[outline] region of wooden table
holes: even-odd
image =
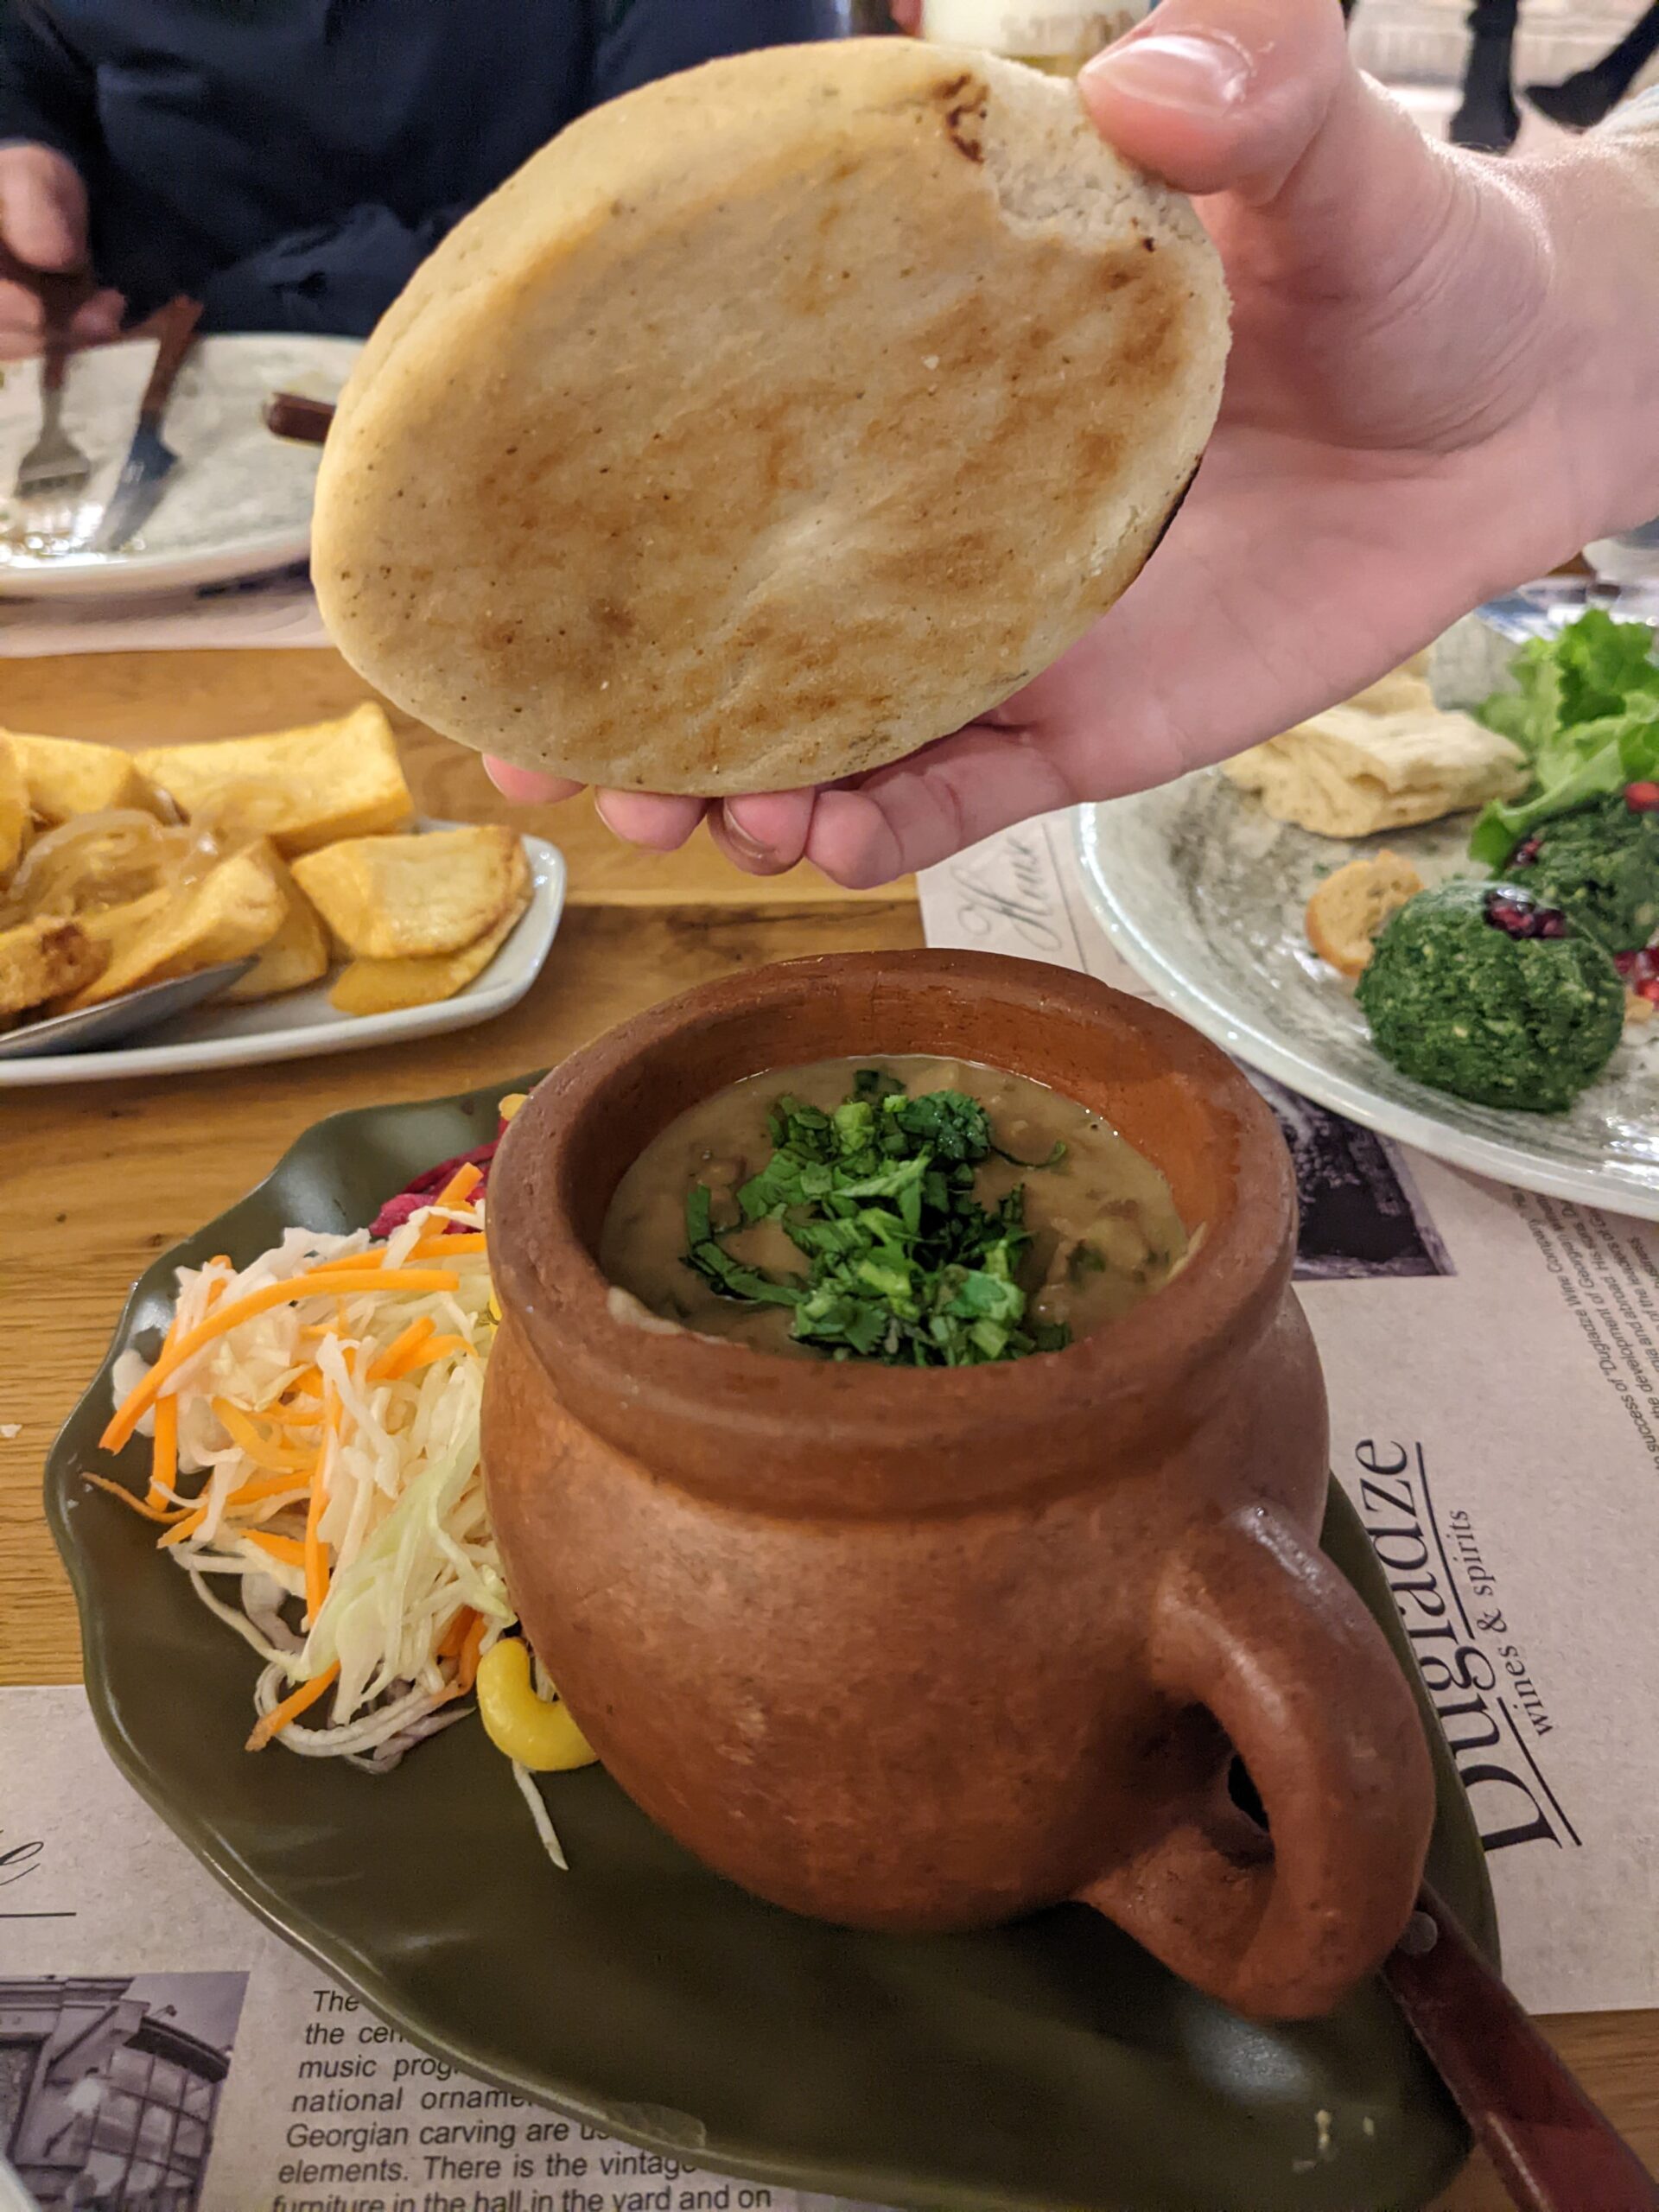
[[[130,1284],[154,1256],[245,1192],[308,1124],[346,1105],[442,1095],[549,1064],[635,1010],[732,969],[829,949],[887,949],[923,942],[913,887],[850,894],[804,871],[772,880],[738,876],[700,839],[679,855],[649,858],[618,846],[583,802],[560,810],[507,810],[471,755],[396,717],[410,781],[423,810],[460,818],[512,820],[556,839],[570,862],[569,903],[552,958],[521,1006],[486,1027],[375,1052],[157,1081],[0,1094],[0,1196],[8,1230],[0,1268],[0,1319],[10,1351],[0,1386],[0,1425],[19,1424],[16,1436],[0,1439],[0,1683],[60,1683],[79,1679],[79,1656],[73,1605],[40,1511],[40,1470],[50,1441],[107,1342]],[[0,724],[133,745],[260,731],[340,714],[364,696],[361,683],[330,652],[274,652],[106,656],[0,664]],[[1651,2165],[1659,2168],[1659,2013],[1566,2017],[1547,2024],[1559,2048]],[[1445,2212],[1497,2212],[1506,2202],[1490,2171],[1477,2161],[1443,2201]]]

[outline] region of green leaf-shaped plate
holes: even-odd
[[[412,1175],[492,1134],[501,1085],[453,1099],[342,1114],[308,1132],[257,1192],[153,1265],[134,1291],[106,1360],[53,1449],[47,1509],[79,1602],[89,1694],[107,1745],[130,1779],[210,1870],[264,1921],[417,2043],[462,2069],[665,2153],[779,2184],[885,2204],[1085,2212],[1410,2212],[1446,2183],[1467,2146],[1448,2099],[1379,1985],[1315,2024],[1263,2027],[1232,2016],[1173,1978],[1097,1916],[1071,1908],[975,1937],[908,1941],[842,1932],[760,1904],[703,1869],[654,1828],[596,1768],[549,1783],[548,1799],[574,1871],[561,1877],[545,1861],[505,1764],[471,1720],[421,1747],[387,1778],[282,1754],[245,1755],[254,1660],[154,1554],[149,1529],[84,1482],[111,1402],[110,1362],[165,1321],[176,1268],[224,1250],[243,1264],[292,1223],[336,1231],[360,1225]],[[1433,1724],[1441,1789],[1430,1875],[1490,1957],[1495,1922],[1480,1845]],[[1356,1516],[1334,1491],[1325,1542],[1403,1654],[1395,1612]],[[143,1447],[129,1447],[123,1471],[141,1487]]]

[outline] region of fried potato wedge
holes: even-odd
[[[520,848],[519,857],[523,873],[507,910],[482,938],[458,952],[434,957],[355,960],[343,970],[330,994],[330,1002],[338,1011],[359,1017],[439,1002],[454,995],[481,973],[499,950],[531,902],[530,872]]]
[[[22,853],[29,832],[31,811],[19,750],[7,734],[0,730],[0,880],[15,867]]]
[[[138,808],[155,812],[156,798],[138,763],[137,756],[115,747],[87,741],[6,731],[22,767],[32,812],[50,827],[79,816],[117,808]]]
[[[135,756],[143,772],[194,823],[200,818],[226,845],[245,837],[269,836],[283,856],[289,859],[338,842],[402,829],[412,817],[413,805],[387,717],[379,705],[366,702],[342,719],[265,734],[146,749]]]
[[[131,990],[257,953],[278,933],[287,918],[288,906],[281,887],[260,848],[256,844],[218,863],[194,886],[173,898],[118,946],[103,973],[69,1002],[73,1010],[103,1002]]]
[[[41,917],[0,932],[0,1017],[20,1014],[92,983],[108,957],[107,949],[95,942],[79,923],[55,917]]]
[[[512,899],[516,868],[525,868],[521,842],[511,830],[493,824],[414,835],[352,840],[304,856],[295,864],[296,879],[346,951],[359,958],[425,957],[461,952],[495,926]]]
[[[267,862],[286,900],[287,912],[281,927],[263,950],[253,969],[221,995],[226,1002],[245,1002],[280,995],[315,983],[326,974],[330,963],[329,939],[321,918],[274,849],[266,846]]]

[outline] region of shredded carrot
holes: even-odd
[[[276,1473],[253,1478],[226,1495],[221,1511],[227,1515],[232,1509],[283,1496],[304,1497],[308,1486],[303,1472]],[[188,1511],[167,1536],[160,1541],[160,1548],[168,1548],[186,1540],[203,1524],[207,1510],[205,1503]],[[247,1530],[232,1530],[233,1536],[254,1533]]]
[[[262,1750],[296,1718],[319,1700],[338,1677],[340,1668],[337,1661],[326,1670],[299,1687],[257,1722],[245,1747],[252,1752]]]
[[[308,1274],[281,1281],[222,1306],[163,1351],[149,1374],[132,1390],[113,1416],[99,1441],[103,1449],[118,1452],[129,1441],[141,1417],[156,1403],[164,1382],[208,1343],[244,1322],[276,1306],[317,1294],[315,1278]],[[359,1278],[340,1274],[326,1278],[327,1290],[390,1289],[422,1292],[457,1289],[460,1279],[448,1270],[405,1268],[379,1272],[366,1269]]]
[[[252,1478],[229,1494],[225,1502],[227,1508],[264,1501],[271,1497],[289,1494],[297,1497],[304,1495],[309,1487],[309,1468]]]
[[[159,1508],[111,1478],[98,1474],[88,1474],[86,1479],[130,1507],[133,1511],[155,1522],[165,1524],[181,1519],[190,1510],[185,1507]]]
[[[321,1418],[320,1401],[310,1402],[317,1409],[284,1405],[264,1410],[261,1417],[270,1421],[277,1430],[315,1430],[320,1424]]]
[[[458,1255],[483,1252],[486,1248],[486,1234],[481,1230],[435,1235],[422,1239],[412,1249],[409,1256],[411,1262],[418,1262],[442,1255]]]
[[[170,1548],[182,1542],[199,1529],[206,1520],[207,1510],[206,1504],[199,1504],[187,1511],[159,1541],[159,1548]]]
[[[446,1625],[435,1648],[435,1656],[440,1660],[458,1658],[472,1625],[479,1618],[474,1609],[462,1605],[458,1607]]]
[[[472,1688],[476,1676],[486,1622],[482,1614],[474,1613],[461,1646],[458,1659],[456,1681],[457,1688],[463,1693]]]
[[[429,1316],[423,1316],[409,1323],[368,1370],[367,1380],[371,1382],[394,1378],[401,1370],[400,1363],[405,1354],[414,1350],[433,1333],[435,1324]]]
[[[327,1595],[330,1573],[320,1535],[321,1518],[327,1499],[320,1468],[312,1478],[302,1554],[306,1586],[306,1607],[305,1624],[308,1629],[315,1624]]]
[[[371,1247],[356,1254],[344,1254],[315,1263],[311,1272],[318,1274],[359,1271],[380,1267],[385,1257],[385,1247]]]
[[[406,1373],[456,1352],[461,1352],[476,1358],[474,1346],[464,1338],[457,1333],[433,1337],[421,1347],[414,1358],[406,1362],[402,1371]]]
[[[467,1163],[459,1167],[431,1204],[439,1209],[465,1205],[484,1179],[481,1169],[474,1163]]]
[[[157,1507],[165,1503],[173,1492],[177,1473],[179,1404],[176,1395],[166,1394],[156,1400],[149,1480],[147,1503]]]
[[[151,1468],[146,1503],[157,1509],[165,1503],[175,1485],[177,1470],[177,1444],[179,1408],[175,1396],[157,1400],[153,1433]],[[178,1316],[176,1306],[163,1337],[162,1350],[163,1356],[175,1342],[178,1333]]]
[[[307,1628],[314,1625],[327,1599],[330,1580],[329,1565],[321,1536],[321,1522],[327,1500],[326,1473],[334,1456],[329,1446],[337,1447],[341,1429],[342,1405],[332,1380],[325,1380],[323,1389],[324,1448],[312,1478],[302,1550],[305,1586]]]
[[[289,1471],[308,1464],[314,1454],[280,1446],[261,1436],[252,1420],[232,1402],[220,1397],[212,1400],[213,1411],[232,1440],[253,1463],[273,1471]],[[163,1407],[176,1401],[163,1397],[157,1404],[158,1421]]]
[[[304,1565],[304,1545],[300,1539],[270,1533],[264,1530],[238,1530],[239,1539],[257,1546],[284,1564],[302,1568]]]
[[[401,1357],[394,1367],[387,1363],[374,1378],[382,1381],[396,1381],[459,1351],[475,1357],[471,1345],[461,1336],[451,1334],[430,1338]]]

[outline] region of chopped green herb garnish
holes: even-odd
[[[763,1168],[738,1190],[739,1222],[716,1229],[708,1188],[697,1185],[686,1199],[687,1263],[726,1298],[792,1307],[791,1335],[833,1357],[916,1366],[962,1366],[1062,1349],[1071,1339],[1067,1326],[1026,1320],[1027,1297],[1014,1278],[1031,1241],[1024,1224],[1024,1185],[1016,1185],[994,1211],[974,1195],[975,1167],[996,1153],[984,1106],[966,1094],[944,1090],[911,1098],[895,1077],[868,1069],[858,1073],[853,1094],[830,1115],[787,1096],[778,1099],[768,1122],[775,1149]],[[805,1274],[781,1279],[736,1260],[721,1241],[735,1229],[766,1219],[778,1221],[806,1262]],[[1039,1167],[1056,1166],[1065,1154],[1059,1144]]]
[[[1067,1155],[1067,1147],[1064,1141],[1057,1139],[1048,1155],[1039,1161],[1027,1161],[998,1146],[993,1146],[992,1150],[995,1156],[1012,1165],[1025,1166],[1035,1171],[1049,1170],[1060,1166]]]
[[[1080,1285],[1090,1274],[1104,1273],[1107,1264],[1105,1257],[1098,1247],[1086,1241],[1080,1240],[1072,1248],[1067,1260],[1067,1277],[1073,1286]]]

